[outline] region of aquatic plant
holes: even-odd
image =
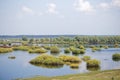
[[[18,47],[13,47],[13,50],[17,50],[28,51],[29,50],[29,46],[16,46]]]
[[[12,52],[14,50],[11,48],[0,48],[0,53],[5,53]]]
[[[60,59],[65,62],[76,63],[82,62],[80,61],[82,60],[78,57],[76,56],[72,56],[62,55],[58,57],[60,58]]]
[[[82,59],[85,61],[87,61],[91,59],[91,57],[89,56],[84,56]]]
[[[70,68],[79,68],[79,64],[72,64],[74,63],[70,64]]]
[[[8,58],[11,59],[15,59],[17,57],[13,56],[9,56]]]
[[[51,65],[63,65],[64,64],[63,61],[56,57],[46,54],[43,54],[35,58],[30,61],[31,64],[38,64]]]
[[[85,50],[83,49],[75,49],[71,52],[74,54],[81,54],[85,53]]]
[[[47,50],[43,48],[39,48],[37,49],[29,49],[29,51],[27,52],[32,53],[46,53],[47,51]]]
[[[116,53],[112,55],[112,59],[115,61],[119,61],[120,59],[120,53]]]
[[[54,46],[50,47],[51,54],[52,53],[59,53],[60,51],[60,50],[57,46]]]
[[[93,60],[88,60],[87,63],[87,67],[99,67],[100,65],[100,61],[95,59],[91,59]]]
[[[67,48],[63,51],[66,53],[70,53],[70,49],[68,48]]]

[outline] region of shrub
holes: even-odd
[[[79,68],[79,64],[70,64],[70,68]]]
[[[60,58],[60,59],[65,62],[76,63],[82,62],[81,61],[81,59],[80,58],[75,56],[70,56],[62,55],[58,57]]]
[[[84,56],[82,59],[85,61],[87,61],[91,59],[91,57],[89,56]]]
[[[116,53],[112,55],[112,59],[116,61],[119,61],[120,59],[120,54],[118,53]]]
[[[50,65],[54,65],[52,66],[57,65],[63,65],[63,61],[58,58],[55,57],[50,55],[44,54],[43,54],[39,56],[34,59],[33,59],[29,62],[32,64],[39,64]]]
[[[52,46],[50,49],[51,53],[59,53],[60,51],[60,49],[56,46]]]
[[[0,53],[5,53],[12,52],[14,50],[11,48],[0,48]]]
[[[92,60],[88,60],[87,63],[87,67],[99,67],[100,63],[101,62],[95,59]]]
[[[67,48],[63,51],[66,53],[70,53],[70,49],[68,48]]]

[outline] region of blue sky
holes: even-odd
[[[50,35],[65,34],[69,34],[88,35],[120,35],[120,0],[0,0],[0,35],[21,35],[25,34],[26,35]]]

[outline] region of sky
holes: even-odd
[[[120,35],[120,0],[0,0],[0,35],[72,35],[70,34],[77,35]]]

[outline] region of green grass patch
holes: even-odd
[[[11,48],[0,48],[0,53],[5,53],[12,52],[14,50]]]

